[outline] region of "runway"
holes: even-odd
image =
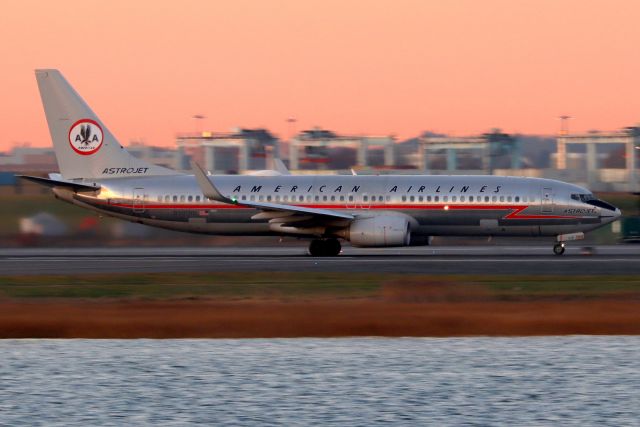
[[[341,272],[433,274],[561,275],[640,275],[640,245],[595,246],[588,252],[578,245],[568,247],[564,256],[552,255],[550,246],[438,246],[372,249],[345,247],[341,256],[330,258],[313,258],[307,255],[304,247],[283,247],[147,248],[54,248],[0,249],[0,275],[23,275],[107,273],[196,272],[205,273],[245,271],[250,272]]]

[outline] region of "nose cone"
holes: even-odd
[[[602,210],[601,218],[603,224],[607,224],[613,222],[617,220],[621,217],[621,213],[620,209],[616,208],[614,209],[616,210]]]
[[[622,216],[622,212],[619,211],[621,210],[610,205],[610,209],[600,209],[600,223],[604,225],[604,224],[608,224],[613,222]]]
[[[616,220],[620,218],[622,214],[621,215],[621,210],[618,208],[616,208],[614,212],[614,220]]]

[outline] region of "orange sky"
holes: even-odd
[[[395,134],[404,139],[428,130],[460,134],[477,133],[497,126],[509,132],[551,134],[559,130],[558,114],[571,114],[571,130],[614,129],[640,122],[640,1],[488,0],[448,1],[406,0],[378,1],[325,0],[133,1],[82,1],[49,2],[31,1],[3,1],[0,19],[0,151],[22,141],[45,147],[50,141],[32,69],[59,68],[123,144],[140,137],[150,144],[173,145],[175,132],[195,130],[193,114],[207,115],[202,127],[223,132],[236,126],[267,127],[283,138],[289,135],[286,117],[298,117],[298,129],[319,125],[344,133]]]

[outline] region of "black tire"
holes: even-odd
[[[325,249],[324,240],[315,239],[313,240],[312,240],[309,246],[308,251],[309,255],[316,257],[323,256],[324,256]]]
[[[565,250],[565,249],[564,245],[560,244],[555,244],[553,248],[553,250],[554,254],[559,256],[564,254]]]
[[[341,245],[338,239],[329,239],[325,241],[326,252],[326,256],[337,256],[340,254],[341,250]]]
[[[316,257],[320,257],[335,256],[339,255],[341,250],[341,246],[340,242],[336,239],[329,239],[325,240],[315,239],[310,242],[308,251],[309,255]]]

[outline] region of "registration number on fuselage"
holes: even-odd
[[[586,215],[593,214],[597,214],[597,210],[594,208],[569,208],[564,210],[564,213],[567,214],[573,215],[578,214]]]

